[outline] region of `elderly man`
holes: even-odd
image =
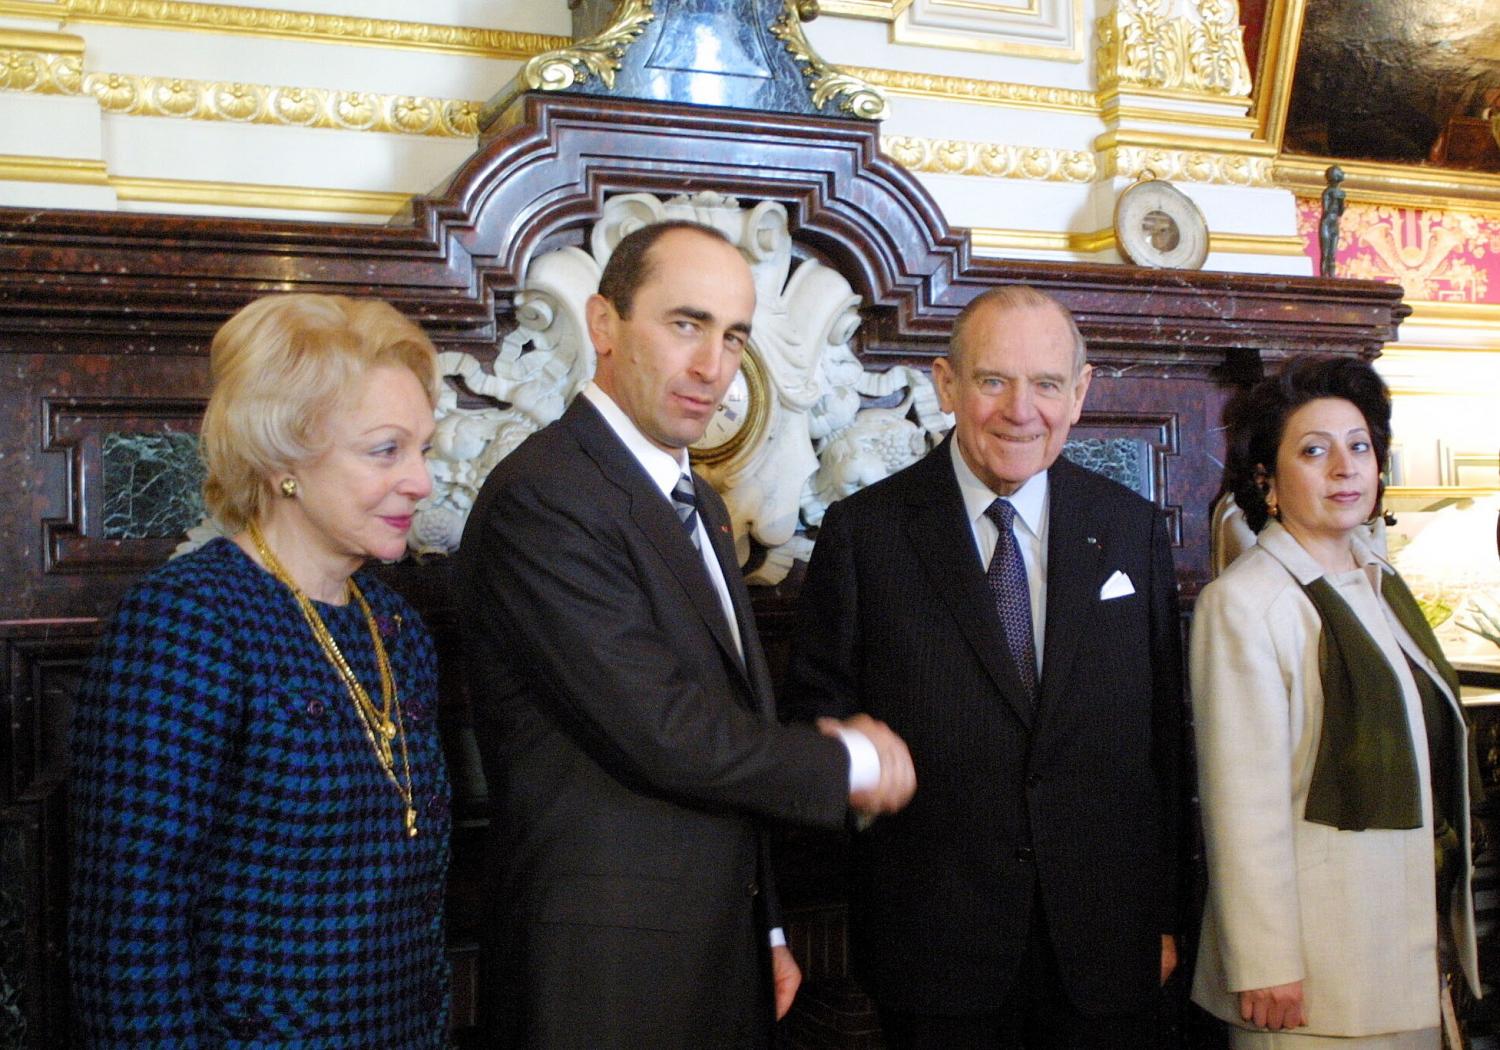
[[[748,341],[756,297],[749,267],[736,249],[714,230],[686,223],[665,223],[636,231],[618,244],[585,311],[598,362],[595,380],[554,424],[531,437],[492,471],[472,511],[456,566],[472,665],[474,721],[492,794],[495,923],[484,979],[494,1043],[502,1046],[639,1050],[766,1047],[801,978],[782,934],[763,830],[767,818],[838,827],[851,805],[868,814],[902,807],[914,789],[909,754],[885,726],[864,715],[819,731],[777,724],[767,671],[723,502],[688,467],[686,448],[703,434],[737,369]]]
[[[853,959],[894,1048],[1154,1048],[1157,992],[1173,968],[1181,710],[1180,635],[1173,568],[1164,523],[1152,504],[1114,483],[1058,457],[1080,415],[1091,377],[1081,336],[1065,307],[1036,290],[1019,286],[987,291],[959,315],[947,359],[934,362],[933,375],[944,408],[956,416],[954,432],[924,460],[828,509],[808,572],[785,700],[801,714],[844,717],[862,711],[887,722],[909,745],[922,789],[908,810],[870,825],[854,842]]]

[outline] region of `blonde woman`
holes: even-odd
[[[211,346],[213,390],[203,423],[206,502],[232,538],[218,539],[152,573],[127,595],[92,661],[77,706],[73,732],[74,877],[69,947],[80,1046],[436,1048],[444,1046],[448,996],[441,907],[448,852],[448,788],[436,728],[436,675],[431,639],[407,603],[360,568],[368,560],[401,557],[415,504],[431,490],[424,455],[433,427],[436,368],[434,348],[419,328],[384,303],[312,294],[258,299],[225,323]]]

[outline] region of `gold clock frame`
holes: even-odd
[[[730,438],[721,444],[708,449],[688,448],[692,464],[712,467],[720,467],[738,458],[746,451],[758,448],[769,427],[772,391],[766,369],[752,341],[741,359],[740,371],[745,377],[748,395],[747,419],[742,427]]]

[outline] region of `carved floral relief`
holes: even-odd
[[[786,211],[774,201],[743,208],[733,199],[709,192],[664,201],[646,193],[611,198],[591,233],[589,249],[563,248],[533,259],[517,296],[517,326],[505,336],[493,361],[487,364],[464,352],[441,353],[439,366],[451,382],[440,398],[431,462],[435,492],[417,511],[410,543],[419,554],[454,551],[473,501],[489,471],[531,433],[555,419],[594,373],[595,361],[583,310],[615,245],[632,230],[667,219],[688,218],[720,229],[738,246],[752,267],[758,297],[746,374],[755,376],[741,388],[751,420],[736,418],[725,424],[739,441],[710,435],[694,455],[696,468],[723,494],[732,518],[738,552],[750,582],[776,584],[812,547],[803,530],[820,522],[827,504],[910,464],[927,452],[952,423],[940,411],[928,376],[904,366],[880,373],[866,372],[850,347],[859,326],[858,298],[842,275],[812,259],[794,263]],[[459,387],[472,396],[460,406]],[[471,408],[476,396],[490,405]]]

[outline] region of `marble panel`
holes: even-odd
[[[203,468],[198,451],[197,435],[170,431],[156,434],[106,433],[102,441],[103,485],[103,536],[107,539],[138,539],[180,536],[202,519],[203,509],[201,490]]]
[[[1107,439],[1089,438],[1068,440],[1062,454],[1072,462],[1101,474],[1123,485],[1147,499],[1152,499],[1154,487],[1150,466],[1152,449],[1148,442],[1134,438],[1119,437]]]

